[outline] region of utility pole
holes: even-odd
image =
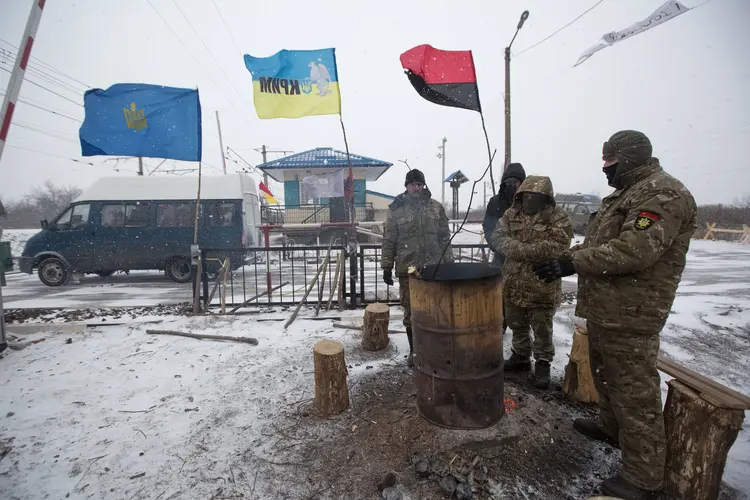
[[[445,168],[446,164],[445,153],[445,145],[448,139],[444,137],[442,140],[441,146],[438,147],[441,151],[437,156],[442,159],[442,170],[441,185],[442,189],[441,200],[441,204],[445,205],[445,184],[446,172]]]
[[[142,176],[144,175],[143,166],[143,162],[142,157],[139,156],[138,159],[138,170],[137,174],[138,176]]]
[[[13,114],[24,78],[25,72],[29,61],[34,40],[40,22],[45,0],[34,0],[31,9],[15,61],[0,112],[1,119],[0,124],[0,161],[4,150]],[[7,348],[7,342],[4,315],[2,288],[0,284],[0,353]]]
[[[220,144],[222,161],[223,167],[223,171],[224,175],[227,175],[226,165],[226,161],[223,142],[218,110],[215,111],[217,124],[219,140]]]
[[[510,55],[511,47],[519,31],[529,16],[529,11],[524,11],[521,16],[515,33],[510,43],[504,50],[505,58],[505,163],[504,168],[507,168],[511,161],[511,101],[510,78]]]
[[[261,152],[264,165],[267,161],[267,149],[266,145],[262,145]],[[268,174],[264,172],[263,175],[263,181],[265,186],[268,187]]]

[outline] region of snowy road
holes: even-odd
[[[363,353],[356,333],[332,328],[328,321],[304,321],[305,310],[288,331],[274,318],[287,319],[286,312],[231,318],[133,315],[127,325],[90,328],[79,334],[55,333],[55,328],[23,336],[24,340],[47,339],[20,351],[7,351],[0,363],[0,376],[6,382],[0,396],[0,454],[8,453],[0,464],[0,488],[10,498],[105,498],[209,498],[222,492],[223,498],[296,498],[308,498],[316,486],[290,479],[283,470],[305,460],[296,454],[307,441],[274,444],[298,427],[301,412],[293,410],[312,396],[312,344],[325,337],[343,341],[349,364],[349,381],[353,398],[382,396],[363,389],[370,379],[379,379],[402,367],[407,338],[393,334],[390,347],[379,353]],[[694,241],[682,286],[662,338],[663,355],[750,395],[750,254],[750,246]],[[36,299],[28,291],[24,301],[93,300],[110,289],[112,303],[147,291],[153,295],[189,294],[189,290],[153,274],[145,284],[135,276],[116,278],[112,286],[88,279],[59,296],[50,295]],[[724,479],[732,487],[744,493],[721,498],[747,499],[750,494],[750,421],[746,420],[727,462]],[[570,350],[574,318],[572,305],[562,306],[555,319],[553,378],[559,383]],[[258,337],[258,346],[147,335],[145,321],[162,321],[157,328]],[[590,475],[606,473],[608,456],[599,469],[573,476],[573,483],[591,480]],[[322,439],[338,439],[325,422],[314,424]],[[357,405],[351,412],[358,429],[371,424],[355,414],[367,409]],[[362,310],[344,312],[346,322],[361,321]],[[511,485],[507,499],[530,498]],[[555,438],[548,453],[564,453],[560,440]],[[504,419],[501,429],[520,423],[520,416]],[[511,338],[509,333],[503,338],[507,356]],[[575,278],[569,278],[565,287],[575,287]],[[33,289],[35,277],[24,277]],[[21,302],[16,281],[15,301]],[[390,328],[401,328],[395,317]],[[374,485],[379,468],[369,478]],[[403,466],[403,462],[392,462],[389,467]],[[286,487],[287,495],[273,494]],[[357,498],[369,498],[364,490]],[[295,478],[302,473],[289,469]],[[341,498],[323,494],[318,498]],[[415,489],[406,498],[416,498]]]

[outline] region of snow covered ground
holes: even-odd
[[[332,328],[332,320],[316,321],[301,318],[312,313],[303,310],[301,317],[285,332],[283,322],[291,312],[278,307],[274,312],[234,317],[187,317],[138,313],[118,318],[127,325],[85,328],[82,333],[67,333],[53,324],[34,334],[10,332],[24,340],[46,339],[19,351],[6,351],[0,361],[0,492],[8,499],[69,498],[241,498],[306,498],[317,489],[307,482],[299,450],[306,447],[303,441],[276,438],[292,432],[280,422],[308,420],[299,410],[313,397],[312,345],[325,337],[342,341],[346,349],[352,398],[359,404],[368,381],[405,374],[403,356],[408,349],[405,335],[391,335],[392,346],[379,353],[362,354],[356,332]],[[686,271],[662,341],[662,352],[678,362],[750,395],[750,247],[732,243],[693,241]],[[167,282],[141,284],[136,281],[55,291],[60,297],[24,297],[26,307],[53,299],[77,306],[75,289],[95,297],[115,289],[105,303],[113,305],[143,304],[141,293],[145,288],[154,302],[183,301],[189,290]],[[746,422],[729,456],[724,477],[726,483],[750,498],[750,423]],[[560,378],[570,349],[574,320],[573,305],[564,305],[556,315],[554,377]],[[256,337],[260,345],[215,342],[146,334],[148,328]],[[362,310],[327,314],[344,317],[343,322],[357,323]],[[321,439],[331,439],[332,430],[324,420],[315,425]],[[282,486],[290,466],[300,484]],[[521,416],[504,418],[499,427],[514,427]],[[575,277],[566,279],[566,288],[575,287]],[[13,283],[3,290],[13,299]],[[376,498],[364,490],[356,498]],[[524,498],[525,494],[512,493],[504,498]],[[293,496],[274,495],[285,488]],[[504,338],[507,355],[511,335]],[[351,409],[345,415],[361,420]],[[396,318],[390,328],[402,328]],[[322,491],[317,498],[330,498]]]

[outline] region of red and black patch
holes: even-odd
[[[651,212],[641,211],[635,221],[634,227],[638,230],[646,230],[659,220],[659,216]]]

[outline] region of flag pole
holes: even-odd
[[[348,176],[347,181],[349,189],[346,193],[347,199],[347,205],[349,210],[350,222],[354,222],[355,215],[354,198],[353,173],[351,165],[349,147],[342,115],[343,114],[339,113],[341,125],[347,158],[348,170]]]
[[[219,117],[219,113],[217,109],[215,112],[217,124],[219,140],[221,151],[223,170],[224,175],[227,175],[226,165],[226,161],[223,142],[222,133]]]
[[[197,248],[198,244],[200,205],[201,193],[202,161],[199,161],[198,174],[198,186],[196,200],[194,231],[194,244],[193,246]],[[202,260],[199,253],[198,263],[196,267],[195,284],[193,300],[193,313],[200,313],[200,291],[202,268]]]
[[[490,184],[491,182],[493,197],[496,193],[493,172],[493,155],[491,151],[490,141],[489,140],[484,117],[482,112],[480,109],[480,116],[486,144],[489,161],[489,166]]]

